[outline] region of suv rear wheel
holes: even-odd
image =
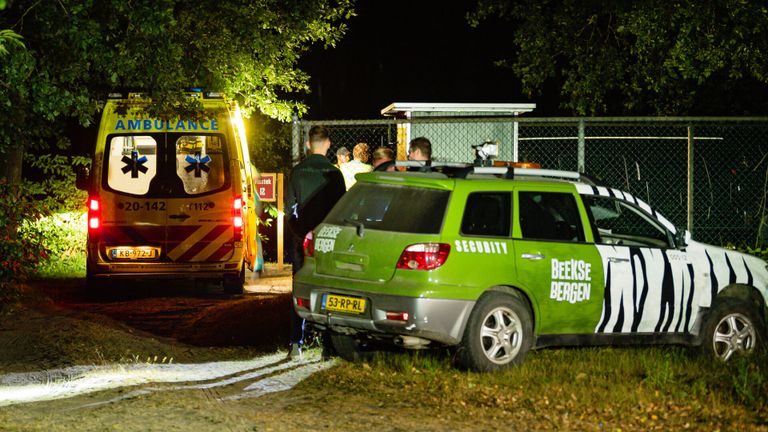
[[[370,360],[374,356],[377,351],[377,346],[374,341],[360,337],[360,336],[335,333],[330,333],[330,340],[336,355],[349,362],[357,362]]]
[[[724,299],[714,306],[709,314],[702,333],[703,338],[702,349],[705,354],[711,355],[722,361],[728,361],[734,356],[751,354],[754,350],[762,344],[764,335],[764,324],[754,307],[747,302],[730,299]]]
[[[460,351],[460,361],[467,368],[481,372],[502,370],[514,365],[521,365],[532,345],[532,321],[530,309],[524,301],[512,295],[498,292],[491,292],[481,297],[474,307],[466,327]]]

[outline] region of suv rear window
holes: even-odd
[[[344,195],[327,217],[324,222],[340,225],[362,222],[366,228],[388,231],[427,234],[438,234],[441,228],[450,194],[449,191],[433,189],[392,185],[370,184],[363,184],[359,183]]]

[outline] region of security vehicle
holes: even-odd
[[[222,280],[225,292],[242,293],[246,266],[252,269],[256,261],[255,225],[256,217],[252,203],[252,174],[243,121],[237,104],[216,93],[190,92],[187,97],[199,99],[206,115],[195,120],[174,120],[149,118],[145,109],[150,101],[139,93],[113,94],[104,108],[94,153],[91,173],[78,176],[79,186],[89,191],[88,208],[87,278],[90,286],[99,289],[113,279],[162,278],[178,277]]]
[[[641,199],[629,193],[601,185],[576,172],[507,168],[477,167],[457,178],[438,173],[373,173],[359,175],[357,184],[343,197],[328,216],[305,240],[305,265],[296,276],[293,297],[294,306],[299,315],[330,334],[334,346],[342,357],[354,359],[371,346],[385,342],[412,349],[438,345],[457,348],[457,358],[466,367],[480,371],[493,371],[522,363],[530,349],[552,346],[663,343],[695,345],[723,360],[753,351],[766,334],[767,263],[753,256],[693,241],[688,231],[678,228]]]

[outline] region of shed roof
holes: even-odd
[[[385,116],[396,116],[405,114],[410,117],[410,113],[435,113],[439,112],[464,113],[482,113],[486,115],[517,115],[532,111],[537,105],[533,103],[440,103],[410,102],[394,102],[381,110],[381,114]]]

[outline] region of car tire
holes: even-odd
[[[242,265],[239,275],[234,277],[230,276],[229,277],[225,276],[223,280],[223,289],[224,293],[232,295],[241,295],[244,293],[245,275],[245,264]]]
[[[765,334],[765,323],[757,310],[751,303],[734,299],[722,299],[709,312],[702,331],[702,340],[701,349],[704,354],[715,358],[726,363],[735,356],[748,356],[763,345]]]
[[[330,333],[330,339],[332,346],[332,352],[336,355],[349,362],[358,362],[370,359],[373,353],[367,343],[361,342],[359,338],[353,335],[349,335],[334,333]]]
[[[474,371],[485,372],[499,371],[523,363],[528,352],[532,346],[533,334],[532,314],[528,305],[525,301],[513,295],[499,292],[490,292],[481,297],[475,306],[470,316],[458,354],[460,363],[465,367]]]

